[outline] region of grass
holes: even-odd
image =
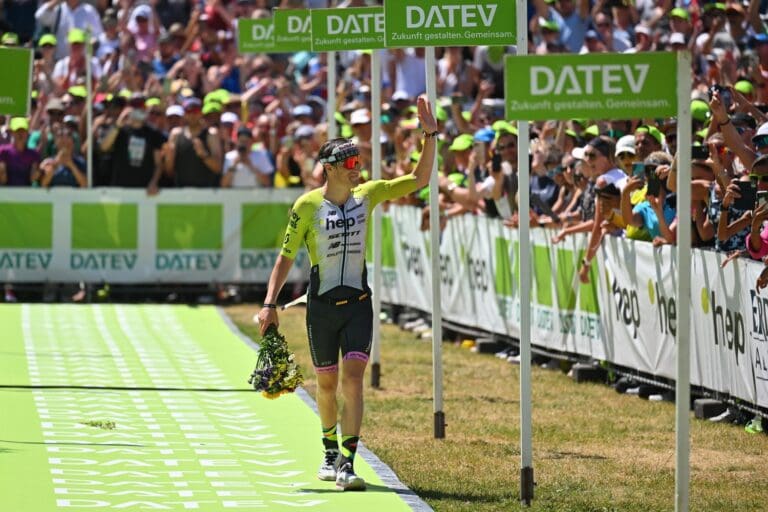
[[[366,408],[362,436],[364,443],[397,473],[398,477],[437,511],[486,512],[519,509],[519,368],[491,356],[474,354],[450,343],[443,344],[445,440],[433,440],[431,345],[394,326],[383,326],[381,390],[366,387]],[[532,511],[590,512],[595,511],[674,511],[675,409],[673,403],[644,401],[636,397],[618,394],[610,387],[597,384],[576,384],[563,373],[533,368],[533,440],[536,489]],[[764,457],[768,450],[768,436],[746,434],[742,428],[691,419],[691,475],[690,510],[704,511],[765,510],[768,481]],[[295,308],[281,313],[281,328],[306,375],[305,389],[314,396],[315,384],[306,338],[303,309]],[[228,307],[228,314],[246,334],[258,340],[258,332],[251,319],[257,306]]]

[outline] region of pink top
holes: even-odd
[[[758,260],[762,260],[766,256],[768,256],[768,225],[764,224],[761,231],[760,236],[761,243],[759,249],[755,251],[750,244],[750,236],[746,237],[746,246],[749,253],[752,259]]]

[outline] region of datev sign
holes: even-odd
[[[676,75],[676,53],[660,53],[565,55],[507,57],[505,64],[506,112],[508,119],[525,120],[551,120],[581,117],[592,119],[620,119],[677,116],[677,100],[674,82]]]
[[[243,53],[275,52],[275,47],[274,25],[272,18],[251,19],[249,18],[238,18],[238,52]]]
[[[312,49],[317,52],[345,50],[355,50],[378,49],[384,48],[384,11],[382,7],[368,7],[364,8],[332,9],[311,9]]]
[[[385,14],[385,42],[387,47],[463,46],[488,45],[504,46],[515,43],[516,2],[511,0],[446,0],[438,1],[416,0],[386,0],[384,4]]]
[[[276,49],[277,52],[288,53],[311,50],[312,34],[310,9],[274,9],[274,29]]]

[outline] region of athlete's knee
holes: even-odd
[[[319,371],[323,368],[316,368],[318,391],[322,393],[335,393],[338,386],[338,368],[336,365],[332,371]]]

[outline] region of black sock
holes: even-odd
[[[323,428],[323,443],[325,451],[332,450],[339,450],[337,434],[337,425],[334,424],[333,426],[327,429]]]

